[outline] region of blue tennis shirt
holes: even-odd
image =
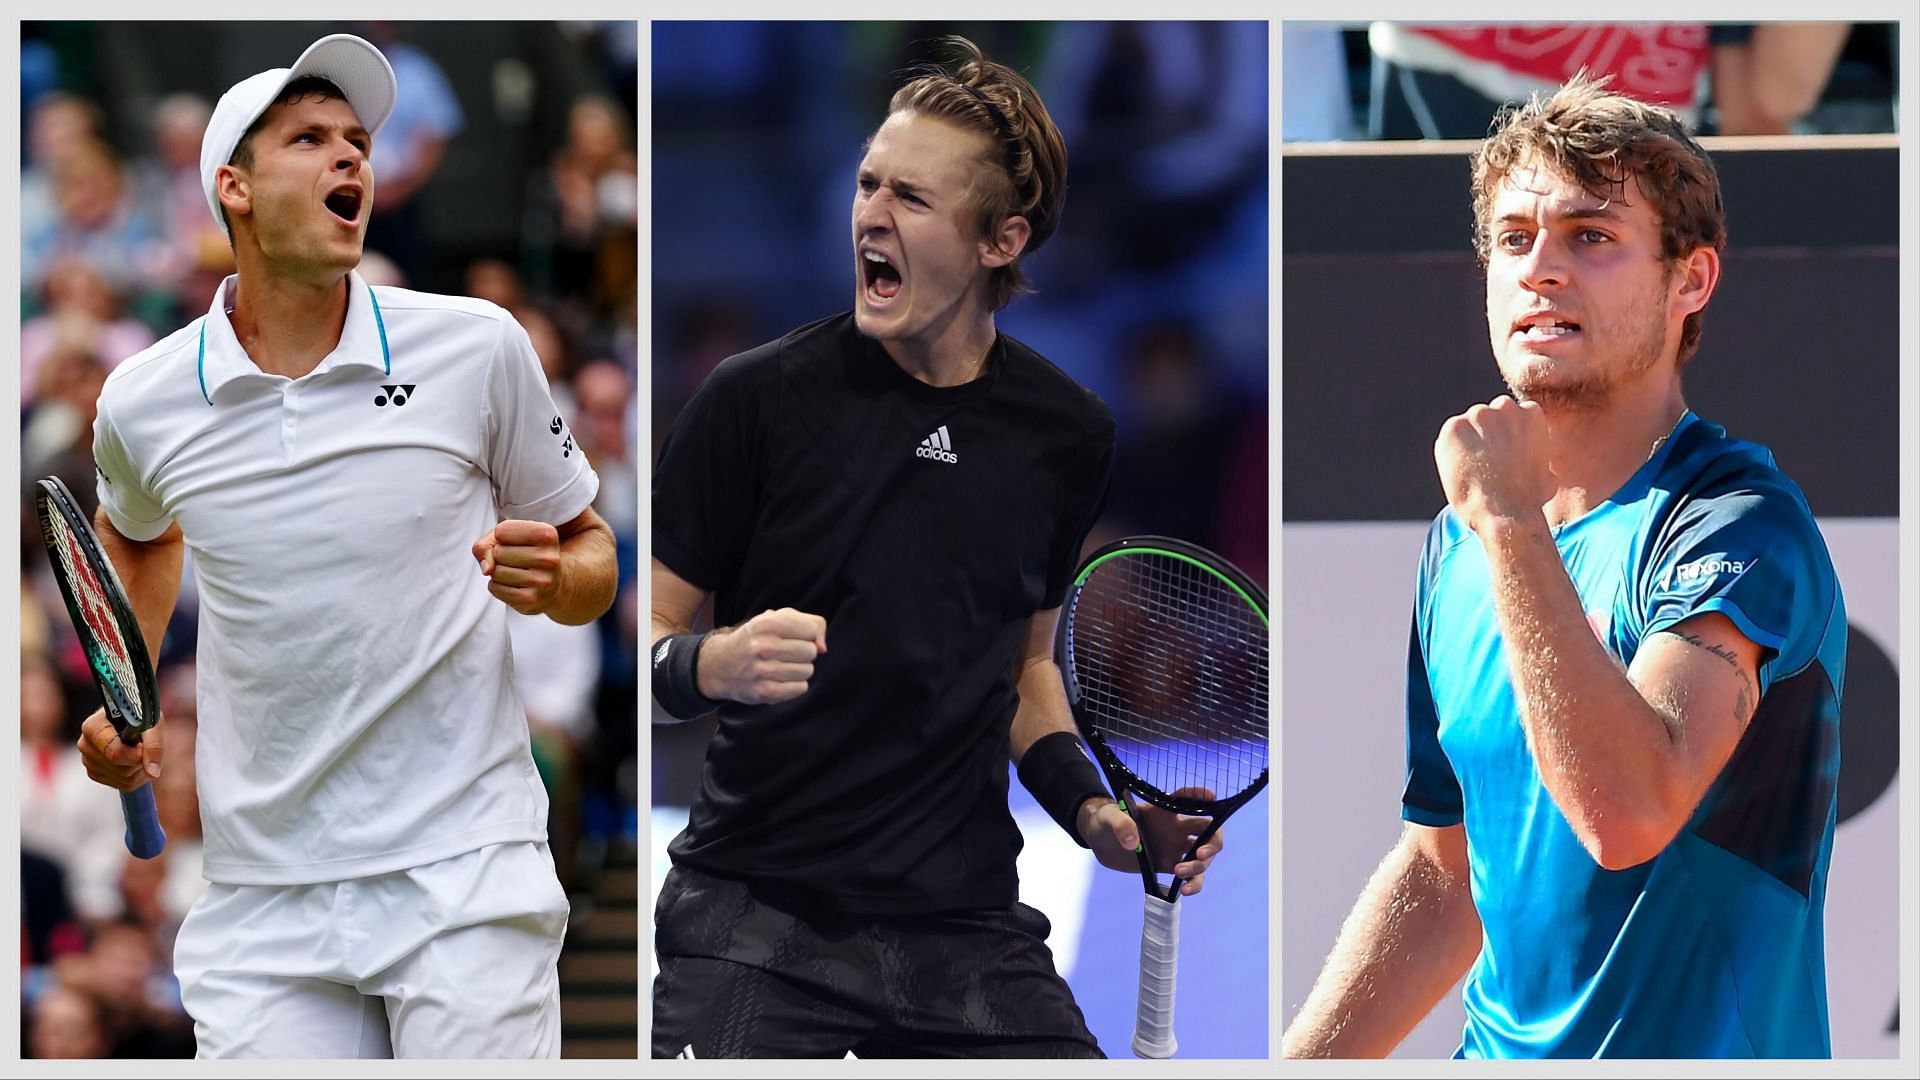
[[[1835,826],[1840,704],[1847,628],[1842,597],[1823,538],[1799,489],[1777,469],[1770,452],[1688,412],[1665,444],[1612,498],[1560,529],[1556,543],[1596,635],[1625,666],[1650,635],[1705,612],[1720,612],[1761,648],[1760,702],[1732,757],[1676,839],[1650,862],[1622,871],[1605,871],[1584,849],[1541,781],[1522,729],[1481,543],[1450,510],[1442,511],[1429,531],[1421,564],[1409,662],[1405,820],[1436,827],[1464,823],[1484,945],[1465,983],[1462,1057],[1830,1057],[1821,912]]]

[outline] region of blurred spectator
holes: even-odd
[[[57,983],[36,998],[29,1009],[29,1032],[27,1040],[27,1056],[37,1059],[91,1059],[106,1056],[110,1046],[102,1022],[102,1007],[89,993]]]
[[[491,302],[509,311],[520,310],[526,303],[526,291],[518,273],[510,263],[498,258],[481,258],[474,261],[467,267],[464,291],[466,295]]]
[[[63,979],[86,991],[101,1004],[100,1027],[109,1047],[105,1055],[118,1058],[168,1058],[193,1056],[194,1044],[190,1024],[179,1004],[177,988],[168,965],[159,962],[151,935],[139,925],[116,923],[101,927],[87,956],[61,968]]]
[[[1816,106],[1852,29],[1850,24],[1835,22],[1743,24],[1713,27],[1712,99],[1718,133],[1730,135],[1786,134]]]
[[[536,183],[532,197],[532,229],[550,280],[544,283],[554,293],[591,297],[595,311],[610,314],[631,309],[635,303],[638,207],[637,161],[631,149],[633,125],[617,103],[607,97],[591,96],[574,102],[569,111],[567,139]]]
[[[51,220],[57,214],[56,184],[53,172],[57,164],[76,148],[103,139],[102,111],[92,102],[65,92],[49,92],[32,101],[27,120],[25,156],[21,174],[21,222],[27,223]]]
[[[162,277],[187,313],[204,310],[218,284],[233,267],[233,256],[225,234],[209,214],[199,172],[199,151],[212,107],[198,94],[178,93],[163,97],[153,110],[152,125],[156,157],[141,169],[144,204],[151,219],[160,225],[168,254]]]
[[[86,259],[70,254],[56,258],[47,270],[40,314],[24,320],[21,327],[20,362],[22,406],[32,406],[37,396],[41,368],[50,355],[63,350],[84,353],[107,370],[151,344],[156,338],[143,322],[122,316],[119,301],[93,266]],[[201,215],[206,218],[205,203],[201,200]]]
[[[577,439],[602,479],[595,507],[617,532],[633,535],[637,532],[639,480],[633,454],[632,428],[628,425],[634,404],[632,379],[621,365],[604,359],[584,365],[574,376],[575,413],[572,426]]]
[[[88,921],[118,918],[124,908],[120,892],[121,869],[127,857],[123,847],[119,802],[112,791],[90,781],[74,744],[79,728],[69,723],[64,692],[52,666],[38,656],[21,656],[21,712],[20,843],[23,850],[35,852],[59,866],[73,911]]]
[[[64,482],[84,511],[91,514],[96,506],[92,452],[93,425],[98,396],[108,372],[93,350],[93,341],[83,326],[69,326],[76,331],[74,340],[59,338],[40,367],[35,406],[23,423],[21,437],[21,464],[25,478],[56,476]]]
[[[430,256],[430,246],[425,230],[425,200],[422,193],[443,162],[450,142],[465,127],[465,114],[444,73],[430,56],[406,40],[406,24],[376,21],[364,25],[362,34],[380,48],[392,65],[399,93],[392,113],[375,144],[373,154],[375,204],[365,244],[386,254],[407,278],[421,288],[437,291],[441,286]]]
[[[43,288],[55,262],[65,255],[85,259],[114,292],[127,296],[148,288],[166,257],[160,233],[131,198],[119,158],[102,142],[88,141],[70,147],[51,163],[55,215],[35,226],[23,228],[22,285],[34,291]]]

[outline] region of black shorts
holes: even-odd
[[[655,913],[658,976],[654,982],[652,1057],[938,1057],[1095,1058],[1103,1056],[1044,943],[1051,926],[1042,914],[1027,906],[915,916],[884,917],[792,912],[774,907],[742,884],[676,866],[663,884]]]

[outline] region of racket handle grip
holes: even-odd
[[[125,843],[129,852],[137,858],[150,859],[159,855],[166,847],[166,837],[160,823],[152,784],[148,783],[130,792],[121,792],[121,800],[126,827]]]
[[[1171,1057],[1177,1049],[1173,1028],[1173,1018],[1178,946],[1180,906],[1154,895],[1146,895],[1141,946],[1141,966],[1135,1031],[1131,1048],[1138,1058],[1161,1059]]]

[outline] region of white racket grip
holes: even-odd
[[[1173,1018],[1178,946],[1180,906],[1152,895],[1145,895],[1140,972],[1136,1025],[1131,1047],[1136,1057],[1162,1060],[1171,1057],[1177,1049],[1173,1028]]]

